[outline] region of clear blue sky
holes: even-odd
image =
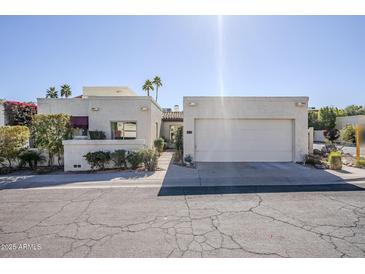
[[[351,104],[365,104],[365,16],[319,16],[225,16],[220,18],[216,16],[151,16],[51,17],[32,16],[26,17],[0,16],[0,97],[10,100],[33,101],[38,97],[43,97],[47,88],[67,83],[71,85],[74,95],[81,94],[82,86],[113,85],[126,85],[142,95],[141,87],[145,79],[160,75],[164,85],[160,92],[160,104],[165,107],[181,104],[183,95],[277,96],[296,95],[310,96],[310,106],[334,105],[341,107]]]

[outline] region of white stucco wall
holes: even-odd
[[[151,136],[149,145],[152,147],[153,145],[154,140],[159,138],[160,137],[162,121],[162,111],[160,107],[153,101],[151,101],[151,127],[150,136]],[[146,140],[146,141],[148,145],[148,140]]]
[[[111,121],[135,121],[137,124],[137,139],[145,139],[147,147],[153,145],[154,135],[151,133],[154,132],[154,122],[156,121],[161,125],[161,120],[162,112],[158,106],[152,101],[151,97],[139,96],[132,97],[132,96],[126,97],[89,97],[89,130],[100,130],[105,132],[107,139],[111,139]],[[98,111],[94,111],[91,109],[98,109]],[[144,107],[147,110],[143,110]]]
[[[195,151],[194,129],[195,125],[195,119],[199,118],[212,119],[292,119],[294,122],[294,161],[303,161],[304,157],[308,152],[308,115],[307,111],[308,103],[308,97],[184,97],[184,155],[194,155]],[[190,106],[189,102],[194,102],[196,106]],[[303,103],[303,106],[297,106],[297,103]],[[192,134],[187,134],[187,131],[192,131]]]
[[[336,128],[340,130],[349,124],[354,125],[365,125],[365,115],[358,115],[354,116],[336,117]]]
[[[0,126],[4,126],[5,124],[5,116],[4,107],[3,103],[0,102]]]
[[[38,114],[62,114],[60,113],[67,114],[73,116],[88,116],[89,107],[89,103],[87,99],[77,98],[37,98]]]
[[[89,152],[102,151],[108,151],[112,152],[116,150],[121,149],[132,151],[144,148],[145,146],[145,141],[140,139],[134,140],[67,140],[63,141],[64,149],[64,171],[74,171],[91,170],[89,165],[83,156]],[[76,167],[73,165],[79,165],[82,167]],[[112,168],[112,163],[108,166]]]
[[[127,87],[83,87],[83,95],[84,97],[91,96],[138,96],[136,93]]]
[[[158,123],[157,133],[161,132],[160,131],[162,115],[162,111],[160,107],[151,97],[143,96],[89,96],[86,98],[59,98],[55,99],[47,98],[40,98],[37,100],[38,106],[38,113],[43,114],[52,114],[63,113],[75,116],[89,116],[89,130],[100,130],[105,132],[107,140],[111,138],[111,121],[135,121],[137,124],[137,139],[144,139],[147,146],[152,147],[155,139],[156,123]]]

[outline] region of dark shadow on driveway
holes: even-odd
[[[234,194],[257,193],[274,193],[297,192],[325,192],[348,191],[365,191],[365,189],[354,185],[348,184],[329,184],[325,185],[301,185],[303,186],[296,185],[288,186],[290,185],[258,186],[229,186],[217,187],[219,186],[211,187],[208,186],[204,187],[162,187],[159,192],[157,196],[167,196],[190,195],[206,195],[229,194]]]
[[[248,162],[246,163],[198,163],[196,169],[187,168],[170,164],[161,187],[158,194],[159,196],[224,194],[247,193],[301,192],[317,192],[340,191],[365,191],[365,183],[364,188],[351,183],[364,182],[365,178],[361,176],[344,180],[343,178],[326,171],[312,168],[294,163],[258,163]]]
[[[64,185],[68,185],[78,183],[94,182],[109,183],[113,180],[123,179],[132,180],[139,180],[144,178],[148,178],[156,172],[134,171],[120,171],[122,172],[98,173],[68,173],[53,175],[39,175],[23,176],[12,176],[10,173],[9,176],[0,176],[0,190],[5,189],[20,189],[33,188],[48,187]],[[17,179],[14,181],[14,177]]]

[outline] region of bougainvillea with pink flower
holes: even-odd
[[[19,125],[30,126],[34,115],[37,114],[37,105],[30,103],[21,102],[13,101],[6,101],[4,102],[3,102],[5,109],[5,113],[8,125]]]

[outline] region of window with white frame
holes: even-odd
[[[132,121],[114,121],[116,122],[111,122],[111,138],[114,139],[128,140],[129,139],[136,139],[137,137],[137,123]]]

